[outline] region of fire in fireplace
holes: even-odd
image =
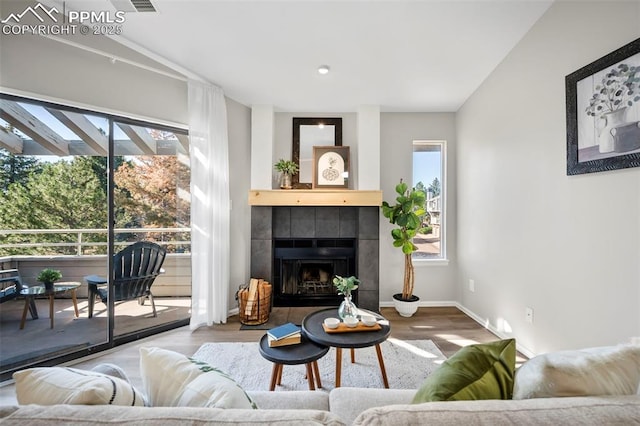
[[[274,246],[274,306],[337,306],[342,299],[333,285],[333,279],[335,275],[347,276],[356,275],[356,239],[274,239]],[[357,289],[353,294],[354,300],[357,304]]]

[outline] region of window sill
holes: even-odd
[[[413,259],[413,261],[414,267],[435,266],[448,266],[449,264],[449,259],[444,258],[446,259]]]

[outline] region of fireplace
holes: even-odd
[[[357,240],[348,238],[342,239],[274,239],[273,260],[274,306],[334,306],[340,303],[341,298],[333,284],[334,275],[346,276],[357,275],[356,264],[356,250]],[[355,303],[357,303],[357,289],[353,294]]]
[[[361,281],[355,295],[357,306],[374,311],[379,311],[379,206],[253,206],[251,212],[251,277],[265,279],[273,284],[274,306],[338,306],[341,299],[332,283],[333,275],[356,276]]]

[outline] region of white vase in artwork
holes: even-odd
[[[625,107],[620,109],[602,114],[601,119],[604,120],[604,127],[601,128],[598,139],[599,153],[606,153],[614,151],[614,137],[612,133],[612,130],[627,123],[626,116],[628,108]]]

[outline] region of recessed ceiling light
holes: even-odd
[[[327,74],[329,72],[330,68],[328,65],[320,65],[318,69],[318,73],[322,74],[323,75]]]

